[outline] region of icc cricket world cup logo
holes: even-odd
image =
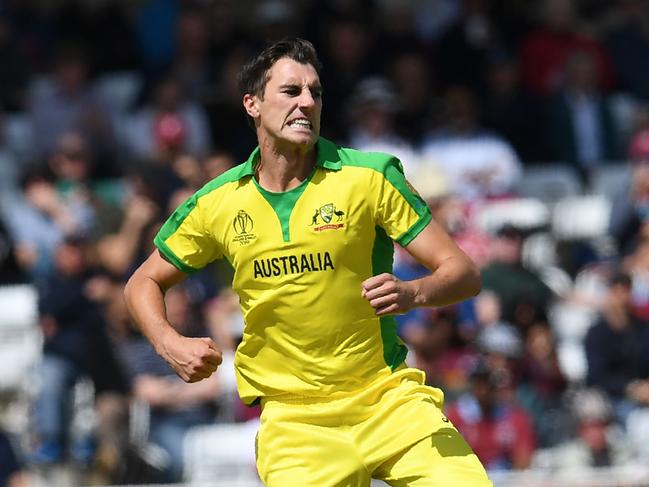
[[[234,240],[242,245],[246,245],[256,238],[252,231],[254,227],[254,222],[248,213],[243,210],[239,210],[233,221],[233,228],[236,234]]]

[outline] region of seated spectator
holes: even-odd
[[[524,78],[527,85],[533,92],[543,95],[548,95],[557,89],[561,80],[561,76],[567,57],[576,50],[589,53],[594,56],[596,63],[596,80],[598,88],[607,89],[613,85],[613,72],[609,57],[602,44],[593,36],[580,31],[580,27],[582,23],[578,15],[576,4],[571,0],[545,0],[540,2],[541,25],[536,29],[528,33],[523,39],[521,45],[521,60]]]
[[[89,67],[86,53],[78,46],[64,46],[57,55],[52,73],[51,83],[34,92],[30,101],[30,121],[32,126],[35,156],[40,157],[47,156],[54,148],[57,141],[62,134],[70,130],[78,130],[90,141],[93,148],[98,154],[109,156],[115,148],[114,132],[108,110],[104,106],[98,95],[94,93],[89,81]],[[101,168],[105,173],[110,173],[110,165]]]
[[[426,383],[435,387],[439,387],[444,389],[447,400],[452,400],[467,389],[469,373],[477,361],[478,357],[475,351],[470,348],[459,333],[458,326],[458,310],[454,307],[437,308],[426,314],[426,319],[419,326],[411,328],[406,340],[413,353],[409,361],[414,366],[426,372]]]
[[[156,352],[146,338],[134,332],[132,336],[121,345],[120,355],[128,374],[131,385],[133,399],[144,402],[150,407],[149,430],[149,440],[163,449],[167,455],[164,468],[160,473],[159,482],[180,482],[183,474],[183,437],[191,427],[213,423],[216,416],[216,402],[222,389],[221,376],[215,373],[208,379],[192,384],[183,382]],[[196,314],[190,303],[187,291],[182,287],[176,287],[169,290],[166,295],[168,319],[179,331],[188,336],[204,336],[198,323]]]
[[[14,203],[10,212],[7,212],[7,225],[16,246],[16,256],[20,266],[34,278],[47,277],[53,270],[54,253],[56,249],[67,236],[87,235],[92,218],[86,205],[77,205],[73,202],[67,202],[57,191],[53,175],[44,168],[35,168],[24,174],[22,183],[23,197]]]
[[[55,273],[43,282],[39,290],[39,314],[44,340],[42,361],[39,368],[40,385],[34,403],[34,428],[37,444],[30,456],[32,464],[49,465],[64,460],[68,449],[73,460],[87,466],[93,461],[95,438],[88,436],[76,439],[71,445],[68,433],[69,397],[77,380],[85,376],[90,377],[94,383],[96,397],[108,392],[125,393],[125,382],[106,331],[106,325],[100,305],[92,299],[92,275],[88,264],[86,242],[68,238],[55,251]]]
[[[552,150],[551,156],[553,160],[571,164],[587,179],[590,170],[606,161],[614,161],[619,159],[620,153],[618,130],[606,95],[597,86],[596,60],[592,53],[576,50],[567,56],[564,69],[563,82],[549,102],[545,134]]]
[[[209,155],[204,159],[202,164],[206,179],[206,182],[210,181],[236,165],[236,163],[233,154],[227,151],[215,151]]]
[[[441,126],[427,135],[422,143],[422,165],[426,165],[427,161],[438,166],[449,182],[458,196],[467,201],[475,201],[490,197],[502,197],[512,193],[515,184],[521,176],[522,168],[521,163],[513,149],[504,139],[479,127],[478,122],[479,118],[477,105],[474,94],[466,88],[456,86],[447,90],[444,99],[444,105],[441,116]]]
[[[380,77],[372,77],[361,80],[357,85],[348,100],[348,109],[350,116],[350,133],[348,142],[349,146],[365,151],[374,152],[384,152],[395,156],[401,161],[406,175],[411,177],[418,167],[419,157],[411,143],[396,133],[395,126],[395,117],[398,107],[398,101],[396,92],[388,80]]]
[[[125,185],[122,179],[105,177],[96,172],[97,161],[96,156],[91,147],[81,133],[77,131],[67,131],[59,138],[48,162],[55,179],[57,191],[68,205],[85,209],[86,221],[85,226],[94,235],[100,235],[118,225],[119,208],[123,202],[126,191]]]
[[[517,396],[522,406],[526,408],[533,418],[540,446],[552,446],[565,438],[565,426],[567,419],[563,406],[563,396],[568,384],[559,365],[556,348],[551,329],[547,324],[537,323],[529,328],[525,337],[524,350],[521,359]]]
[[[628,415],[635,409],[649,406],[649,325],[632,314],[631,279],[627,274],[617,273],[611,277],[600,317],[595,325],[589,329],[585,339],[585,349],[588,366],[587,378],[588,385],[602,389],[609,397],[612,402],[615,418],[624,427]]]
[[[506,225],[498,230],[496,238],[493,243],[493,249],[492,261],[482,269],[483,289],[492,291],[497,295],[501,305],[502,313],[502,319],[520,327],[522,331],[538,319],[538,315],[543,315],[554,296],[552,291],[540,278],[536,273],[524,267],[522,261],[522,247],[525,235],[524,231],[511,225]]]
[[[649,216],[649,110],[643,108],[638,115],[639,121],[638,129],[631,139],[628,151],[628,158],[631,169],[631,179],[618,193],[613,199],[611,213],[609,219],[609,232],[614,239],[621,254],[627,254],[633,251],[639,240],[649,237],[649,226],[646,222]]]
[[[536,444],[536,440],[531,419],[527,413],[510,399],[510,384],[500,381],[499,375],[483,362],[478,362],[471,374],[471,389],[448,408],[448,417],[461,433],[480,459],[487,470],[521,470],[529,467]]]
[[[198,104],[188,100],[180,82],[174,76],[167,76],[156,82],[150,95],[150,99],[147,104],[134,114],[129,123],[129,128],[126,133],[128,145],[136,157],[152,160],[162,164],[170,164],[176,156],[183,152],[198,157],[206,155],[210,149],[211,143],[207,115],[204,109]]]
[[[534,468],[556,471],[561,470],[590,469],[594,467],[601,467],[620,466],[632,463],[635,455],[623,430],[613,420],[613,413],[611,405],[605,394],[596,389],[582,389],[575,392],[570,403],[570,408],[575,421],[574,429],[568,439],[553,447],[539,450],[535,454],[533,464]]]
[[[621,91],[628,92],[638,98],[649,99],[649,66],[645,61],[649,56],[649,34],[647,28],[649,21],[649,13],[643,0],[623,0],[612,5],[617,11],[611,15],[614,21],[605,34],[606,47],[610,53]]]

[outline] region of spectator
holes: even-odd
[[[235,166],[235,160],[233,155],[226,151],[216,151],[205,158],[203,162],[203,168],[207,181],[210,181],[229,169]]]
[[[91,282],[84,241],[68,239],[57,248],[55,255],[55,274],[47,278],[39,292],[39,312],[44,341],[42,362],[39,369],[39,374],[42,380],[34,405],[34,429],[38,444],[29,457],[34,464],[50,465],[65,458],[66,447],[70,447],[72,459],[86,465],[93,461],[95,438],[83,437],[68,445],[68,400],[76,381],[83,376],[92,377],[97,395],[107,392],[123,393],[125,388],[121,371],[113,354],[112,345],[106,332],[106,324],[99,304],[91,299],[93,294],[91,286],[97,282]]]
[[[232,153],[236,162],[241,162],[247,159],[251,147],[256,145],[254,133],[250,126],[240,105],[240,96],[237,81],[237,75],[244,62],[248,57],[246,49],[239,46],[226,54],[221,65],[221,71],[214,99],[207,105],[211,136],[215,149],[228,151]]]
[[[560,88],[551,100],[547,117],[547,136],[552,148],[552,159],[573,165],[586,179],[590,170],[606,161],[614,161],[619,157],[618,136],[617,129],[606,96],[597,86],[595,58],[588,51],[574,51],[566,54],[565,69],[565,79]]]
[[[410,50],[394,58],[389,67],[390,78],[394,85],[400,102],[395,117],[395,130],[402,137],[415,146],[419,146],[422,138],[428,128],[432,103],[435,94],[434,74],[428,58],[420,51]]]
[[[434,387],[444,388],[446,401],[451,402],[467,389],[469,381],[469,375],[478,360],[478,355],[475,350],[469,347],[459,332],[458,317],[458,311],[456,307],[432,309],[418,327],[409,329],[407,340],[413,354],[411,361],[412,365],[426,372],[426,383]]]
[[[521,470],[529,467],[535,447],[536,441],[531,419],[524,410],[508,399],[507,388],[512,385],[500,382],[496,374],[484,362],[478,362],[471,374],[471,384],[470,391],[460,397],[448,410],[449,419],[465,437],[467,441],[488,470]]]
[[[508,143],[496,135],[483,130],[478,125],[479,116],[474,93],[464,87],[456,86],[449,89],[445,95],[443,112],[441,118],[441,126],[427,135],[424,140],[422,150],[423,161],[429,160],[437,164],[460,198],[466,201],[478,201],[488,197],[501,197],[512,193],[515,184],[521,174],[521,164],[516,154]]]
[[[182,153],[186,153],[199,157],[207,154],[211,147],[211,143],[206,112],[200,105],[187,99],[187,95],[178,79],[174,76],[166,76],[155,83],[148,103],[133,116],[129,123],[130,128],[127,132],[128,144],[135,155],[140,158],[152,160],[162,164],[170,164],[174,157]]]
[[[213,87],[215,74],[213,65],[210,61],[209,50],[209,25],[203,8],[193,8],[182,12],[179,16],[176,29],[177,47],[174,63],[173,70],[181,84],[183,90],[193,102],[206,103],[213,95]]]
[[[551,159],[546,144],[539,142],[543,128],[542,103],[538,97],[529,92],[522,82],[519,62],[511,51],[500,47],[490,53],[486,67],[486,92],[484,106],[485,126],[506,139],[520,157],[524,164],[546,162]]]
[[[93,149],[103,156],[102,161],[110,156],[115,146],[114,133],[109,114],[89,83],[89,68],[85,53],[77,47],[66,47],[61,49],[55,61],[51,82],[32,93],[30,104],[30,119],[32,126],[36,156],[41,157],[48,155],[62,134],[69,130],[78,130],[89,140]],[[103,167],[107,172],[111,167]]]
[[[517,396],[520,403],[533,417],[540,447],[552,446],[565,439],[566,435],[565,429],[568,419],[564,409],[563,396],[566,390],[568,383],[559,365],[555,341],[550,327],[544,323],[535,323],[527,331],[520,367],[519,384],[517,391]]]
[[[49,167],[54,175],[57,192],[66,205],[77,209],[76,212],[82,214],[84,219],[82,232],[87,235],[98,236],[118,226],[119,210],[126,192],[125,183],[121,179],[103,177],[96,172],[96,161],[91,148],[80,132],[70,131],[63,134],[57,142],[56,146],[49,159]]]
[[[221,379],[218,374],[197,384],[187,384],[176,376],[164,360],[160,358],[147,340],[139,335],[134,335],[121,345],[121,356],[130,380],[133,398],[138,401],[142,401],[150,407],[150,415],[149,440],[162,448],[168,456],[165,466],[158,480],[162,482],[177,482],[182,479],[183,469],[183,437],[190,427],[213,423],[216,416],[216,401],[222,389]],[[188,293],[182,288],[175,288],[167,292],[166,298],[168,315],[180,332],[192,336],[203,336],[190,303]]]
[[[522,261],[522,247],[524,239],[524,231],[512,225],[506,225],[499,229],[493,245],[493,260],[482,269],[483,289],[493,291],[499,298],[503,315],[501,319],[518,326],[523,330],[530,326],[539,316],[543,316],[554,296],[551,290],[540,278],[536,273],[524,267]]]
[[[395,132],[395,115],[398,108],[398,100],[390,81],[380,77],[364,78],[355,88],[348,100],[348,108],[350,115],[350,131],[348,145],[369,152],[384,152],[396,156],[401,162],[407,177],[411,177],[417,169],[418,163],[418,156],[415,152],[413,146]]]
[[[327,103],[323,104],[322,125],[330,132],[322,134],[335,140],[341,140],[345,138],[347,129],[351,128],[345,120],[344,102],[361,80],[376,73],[373,68],[371,44],[371,31],[363,20],[355,16],[342,16],[336,15],[328,20],[323,51],[323,65],[329,66],[327,70],[322,72],[322,84],[327,87]]]
[[[588,366],[587,379],[588,385],[602,389],[609,397],[612,402],[615,418],[623,427],[630,412],[637,408],[649,406],[649,327],[646,322],[639,320],[632,314],[631,291],[631,279],[627,274],[619,273],[611,277],[605,301],[598,321],[588,332],[585,339],[585,348]]]
[[[490,2],[483,0],[463,0],[459,2],[462,6],[461,16],[452,24],[438,42],[435,51],[435,65],[440,66],[439,73],[440,83],[447,89],[453,86],[462,85],[470,87],[473,92],[484,93],[486,68],[490,52],[498,45],[500,34],[496,23],[490,13]]]
[[[570,408],[576,423],[574,427],[575,434],[553,447],[538,451],[535,455],[533,467],[554,471],[561,470],[568,470],[572,471],[597,467],[621,466],[633,463],[635,455],[624,432],[613,420],[613,414],[611,405],[605,394],[596,389],[582,389],[574,392],[570,404]]]
[[[639,118],[638,129],[630,141],[628,155],[630,165],[631,179],[618,192],[613,199],[608,231],[615,240],[619,251],[623,255],[629,254],[640,241],[648,237],[649,227],[645,224],[649,211],[649,110],[643,109]]]
[[[645,100],[649,100],[649,67],[645,61],[649,56],[649,16],[645,3],[641,0],[623,0],[616,5],[618,16],[616,24],[607,33],[605,37],[605,43],[611,55],[620,84],[622,90]]]
[[[590,54],[594,60],[595,66],[595,84],[598,89],[606,90],[611,88],[613,84],[613,73],[608,55],[603,46],[599,41],[580,32],[580,20],[577,15],[575,3],[570,0],[544,0],[540,5],[541,25],[526,36],[521,42],[521,65],[526,86],[534,93],[541,95],[549,95],[559,88],[567,59],[573,53],[577,51]]]
[[[65,237],[83,235],[88,228],[83,224],[90,221],[85,206],[76,206],[68,203],[57,192],[52,174],[45,169],[35,168],[24,174],[22,183],[23,191],[22,198],[15,202],[11,211],[7,213],[7,225],[16,246],[16,256],[21,267],[34,278],[45,277],[52,272],[53,267],[52,263],[55,250]]]

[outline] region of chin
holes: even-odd
[[[311,134],[301,134],[292,136],[287,138],[286,140],[291,143],[302,146],[314,145],[317,140],[318,136],[312,132]]]

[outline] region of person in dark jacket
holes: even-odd
[[[599,388],[608,394],[613,404],[616,418],[623,426],[630,412],[639,407],[649,407],[649,323],[640,320],[632,314],[631,291],[631,279],[627,274],[617,273],[610,280],[605,304],[598,322],[588,331],[585,341],[585,347],[588,365],[587,380],[588,385]]]
[[[69,397],[76,382],[82,377],[87,376],[93,380],[96,395],[106,391],[124,392],[126,388],[122,373],[114,354],[99,303],[91,299],[91,275],[86,258],[84,241],[70,237],[55,252],[55,272],[39,288],[39,308],[40,322],[44,338],[43,355],[39,370],[40,385],[34,406],[34,432],[37,438],[37,447],[28,458],[32,463],[44,465],[64,460],[66,447],[70,446],[72,459],[82,463],[91,462],[93,453],[93,439],[85,436],[68,446]]]

